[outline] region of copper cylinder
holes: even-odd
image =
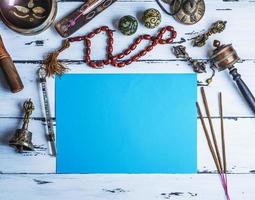
[[[0,68],[2,68],[4,74],[11,91],[14,93],[16,93],[22,90],[24,87],[19,75],[13,62],[5,47],[1,37],[0,35]]]
[[[213,51],[211,58],[216,67],[221,71],[226,69],[228,68],[232,68],[235,63],[240,60],[240,59],[235,50],[231,44],[225,45],[221,45],[219,41],[217,40],[215,40],[214,42],[214,46],[217,48]]]

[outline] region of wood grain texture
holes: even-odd
[[[8,146],[8,142],[10,138],[15,132],[16,128],[21,128],[22,124],[22,119],[16,118],[18,119],[12,118],[14,119],[6,118],[0,118],[0,173],[54,173],[56,166],[55,162],[55,158],[48,155],[48,144],[46,140],[45,131],[45,127],[46,129],[45,123],[40,120],[31,120],[30,124],[29,129],[33,134],[33,143],[35,146],[35,151],[31,152],[28,152],[20,154],[15,152],[14,148]]]
[[[245,1],[235,2],[224,2],[220,0],[214,1],[206,1],[207,8],[205,16],[200,22],[192,26],[183,25],[177,22],[171,17],[162,12],[162,21],[161,26],[168,25],[174,26],[178,33],[176,41],[186,45],[194,58],[207,58],[208,50],[212,49],[212,43],[215,38],[219,39],[226,43],[232,43],[242,59],[254,59],[253,52],[255,48],[253,45],[247,45],[255,42],[253,35],[255,34],[253,19],[255,14],[253,11],[255,7],[255,3]],[[39,35],[27,37],[21,36],[6,28],[6,25],[0,24],[1,33],[5,41],[13,41],[11,42],[6,42],[6,46],[15,60],[33,61],[40,60],[50,51],[55,50],[61,43],[60,37],[53,27]],[[136,16],[141,21],[142,11],[150,7],[158,7],[154,1],[139,2],[119,1],[112,5],[110,9],[107,9],[92,21],[78,31],[75,35],[82,35],[87,33],[99,26],[106,25],[115,30],[117,26],[118,19],[122,16],[128,14]],[[228,21],[227,27],[224,33],[215,35],[211,37],[206,46],[202,48],[191,48],[191,39],[203,32],[216,20],[224,20]],[[128,37],[124,40],[120,32],[115,33],[116,39],[115,52],[118,52],[129,45],[137,35],[145,33],[156,34],[158,29],[146,29],[140,22],[139,27],[136,35]],[[143,59],[154,60],[170,60],[176,58],[168,51],[169,47],[163,45],[155,49],[155,51],[147,55]],[[80,60],[83,58],[82,53],[83,48],[82,43],[77,44],[72,44],[73,48],[67,51],[61,56],[63,59]],[[82,2],[59,2],[57,20],[61,18],[71,11],[79,6]],[[94,59],[99,59],[105,56],[104,45],[104,37],[98,37],[94,39],[93,44],[101,44],[96,47],[98,48],[102,47],[102,51],[98,51],[93,55]],[[242,18],[240,23],[240,13],[245,13]],[[119,11],[113,14],[111,10]]]
[[[147,200],[153,200],[160,199],[164,200],[168,199],[175,200],[186,200],[191,199],[198,200],[224,200],[224,193],[222,189],[218,175],[0,175],[0,183],[1,187],[0,191],[0,199],[12,200],[16,200],[17,196],[21,199],[33,199],[42,200],[55,199],[68,200],[72,199],[89,200]],[[254,187],[255,175],[229,175],[229,188],[231,196],[233,200],[253,200],[255,195]]]
[[[148,200],[152,199],[207,199],[219,200],[224,199],[224,194],[211,157],[199,120],[198,121],[198,175],[55,175],[55,159],[48,155],[47,144],[45,137],[45,123],[43,118],[39,87],[37,79],[37,71],[46,55],[60,46],[62,40],[53,27],[39,35],[27,37],[16,34],[1,23],[0,29],[7,48],[15,61],[18,70],[25,86],[25,90],[17,94],[11,94],[8,90],[2,73],[0,70],[0,199],[12,200],[17,198],[24,199],[83,199],[89,200],[106,199],[128,199],[137,200],[144,199]],[[183,60],[175,58],[171,52],[171,46],[179,44],[187,45],[187,50],[192,57],[207,60],[214,39],[218,39],[225,43],[232,43],[242,59],[236,66],[249,87],[255,94],[255,83],[254,79],[255,69],[255,31],[254,26],[255,10],[255,2],[247,0],[238,1],[216,0],[206,0],[206,14],[202,21],[193,26],[187,26],[180,24],[162,12],[163,18],[161,26],[168,25],[173,25],[179,34],[173,45],[163,45],[156,48],[142,59],[125,68],[120,69],[109,66],[102,70],[91,69],[82,62],[84,47],[82,43],[74,43],[71,48],[62,54],[60,58],[66,61],[72,73],[192,73],[192,69]],[[239,94],[236,87],[227,72],[217,73],[214,81],[206,90],[211,108],[214,123],[219,131],[219,119],[217,95],[220,90],[223,94],[224,99],[224,120],[226,128],[226,139],[230,192],[234,200],[253,200],[255,196],[254,188],[255,176],[254,144],[255,138],[255,117]],[[131,14],[141,19],[142,11],[152,7],[159,8],[154,0],[119,0],[113,6],[102,13],[91,22],[78,31],[75,35],[83,35],[102,25],[107,25],[114,30],[116,30],[118,20],[122,15]],[[30,96],[34,102],[36,107],[29,129],[34,133],[33,140],[37,148],[35,152],[20,155],[8,146],[8,139],[22,123],[21,105]],[[207,30],[212,23],[217,20],[228,20],[227,27],[223,33],[212,36],[204,48],[192,48],[191,44],[192,38]],[[117,30],[114,34],[115,38],[114,53],[119,52],[129,45],[137,35],[146,33],[157,34],[157,29],[151,30],[146,29],[143,25],[139,23],[139,30],[135,36],[123,37]],[[60,0],[58,4],[58,11],[57,20],[82,4],[83,0]],[[103,59],[105,55],[105,35],[94,38],[92,50],[93,59],[98,60]],[[51,107],[54,112],[55,91],[54,79],[49,79],[50,97]],[[208,74],[198,75],[198,80],[204,80],[212,73],[208,69]],[[198,101],[202,102],[199,94]],[[145,47],[144,43],[139,48]]]
[[[17,68],[21,76],[25,88],[22,92],[15,94],[10,93],[8,89],[2,73],[0,71],[0,106],[1,108],[0,117],[22,117],[19,106],[27,98],[31,97],[34,102],[36,109],[33,114],[33,117],[39,118],[43,117],[40,97],[40,93],[38,81],[37,71],[41,64],[28,64],[18,63]],[[213,116],[219,117],[217,101],[217,95],[219,91],[223,92],[225,104],[224,105],[224,117],[254,117],[254,115],[247,105],[242,96],[240,95],[238,90],[227,71],[222,71],[224,72],[217,73],[213,83],[206,89],[210,103]],[[139,61],[127,67],[121,69],[108,66],[102,70],[88,68],[84,63],[72,62],[68,64],[70,71],[69,73],[193,73],[191,67],[186,64],[188,63],[181,61],[170,61],[172,62],[164,61]],[[252,92],[255,93],[255,80],[254,82],[255,64],[253,61],[246,61],[239,64],[239,71],[242,75],[243,78],[249,86]],[[54,115],[54,79],[51,78],[47,80],[50,91],[50,97],[51,107],[53,111],[53,117]],[[208,74],[200,74],[198,78],[199,80],[203,81],[210,76],[211,72],[209,68]],[[199,94],[197,99],[201,101]]]
[[[45,134],[44,129],[45,123],[40,120],[32,120],[31,125],[29,129],[34,133],[33,142],[38,147],[35,152],[30,153],[26,153],[22,155],[15,153],[13,149],[8,146],[8,139],[12,135],[14,130],[21,125],[21,119],[0,118],[0,130],[1,134],[0,141],[0,164],[0,171],[3,173],[55,173],[55,159],[48,155],[47,144],[45,140]],[[254,119],[246,118],[225,118],[226,136],[228,171],[230,173],[253,173],[255,169],[254,157],[255,153],[254,143],[255,139],[255,126]],[[215,173],[216,169],[210,154],[201,125],[198,119],[198,173]],[[217,136],[220,141],[220,136],[219,127],[220,121],[218,118],[213,120],[213,122],[217,131]]]

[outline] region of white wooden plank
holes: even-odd
[[[221,200],[225,199],[223,190],[218,175],[0,175],[0,199],[12,200],[21,199],[36,199],[41,200],[56,199],[67,200],[71,199],[82,200],[113,200],[117,199],[126,200],[139,200],[143,199],[150,200],[166,199],[177,200],[185,200],[189,199],[200,200]],[[254,175],[229,175],[229,192],[232,200],[253,200],[255,195],[254,187],[255,177]]]
[[[184,199],[224,199],[224,195],[217,175],[203,175],[198,175],[0,175],[0,199],[12,200],[18,197],[25,199],[68,199],[72,198],[81,199]],[[177,42],[184,38],[191,56],[197,58],[207,58],[207,53],[211,46],[212,41],[216,38],[228,43],[233,43],[239,54],[245,60],[237,65],[247,83],[254,93],[255,83],[253,78],[254,70],[254,28],[254,2],[244,1],[233,2],[213,1],[206,1],[207,9],[206,15],[202,21],[194,26],[184,26],[176,22],[170,17],[164,15],[162,25],[173,25],[178,32]],[[21,117],[20,108],[23,101],[29,97],[33,99],[37,108],[33,116],[42,117],[38,87],[36,80],[36,71],[39,65],[27,64],[17,64],[25,86],[25,90],[19,94],[13,95],[6,90],[6,84],[0,74],[0,173],[55,173],[55,159],[47,155],[46,144],[44,136],[44,124],[39,120],[32,120],[30,129],[34,134],[34,143],[42,147],[35,152],[22,155],[16,154],[7,144],[9,136],[21,125],[21,120],[15,117]],[[230,173],[254,173],[254,155],[255,151],[253,147],[255,119],[247,119],[239,117],[250,117],[254,116],[236,90],[227,73],[218,74],[213,84],[207,90],[208,98],[211,105],[213,115],[218,117],[217,106],[217,93],[221,90],[224,95],[224,107],[226,116],[233,117],[225,120],[228,160],[228,169]],[[1,24],[0,28],[7,47],[15,60],[41,60],[47,53],[60,45],[61,39],[52,28],[38,36],[24,37],[12,32]],[[126,68],[120,69],[109,67],[103,70],[97,71],[89,68],[84,65],[73,64],[72,72],[83,73],[162,73],[191,72],[192,70],[183,62],[167,62],[176,58],[171,54],[169,46],[160,46],[144,58],[146,61],[138,62]],[[77,35],[86,33],[101,24],[106,24],[116,30],[116,19],[125,14],[131,14],[140,16],[140,11],[150,7],[158,7],[153,0],[145,1],[141,0],[131,1],[123,1],[118,2],[78,32]],[[254,199],[255,194],[253,189],[254,175],[230,175],[229,180],[231,195],[232,199]],[[228,20],[227,29],[223,34],[212,37],[207,46],[201,49],[193,49],[190,45],[190,39],[207,28],[214,21],[219,19]],[[202,173],[212,173],[215,169],[199,121],[198,122],[198,170]],[[82,51],[84,47],[80,44],[74,44],[72,49],[68,50],[61,58],[79,60],[83,58]],[[58,4],[59,8],[58,19],[68,12],[81,4],[81,2],[63,2]],[[123,37],[116,31],[116,52],[121,50],[131,43],[133,37],[128,37],[123,43]],[[94,59],[101,59],[104,55],[104,37],[94,40],[98,45],[93,48],[98,49],[102,44],[102,52],[97,52]],[[54,109],[54,80],[50,79],[51,104]],[[156,30],[150,31],[140,25],[137,35],[143,33],[156,33]],[[48,181],[53,183],[45,184],[40,181]],[[113,9],[120,12],[112,14]],[[219,123],[218,119],[212,121]]]
[[[55,173],[55,159],[48,155],[47,145],[45,137],[44,124],[39,120],[33,120],[31,121],[29,130],[34,133],[33,138],[34,144],[41,147],[32,153],[27,153],[23,155],[17,154],[13,149],[8,146],[8,140],[15,130],[21,126],[21,119],[8,119],[0,118],[0,171],[3,173]],[[244,119],[240,118],[236,119],[225,119],[226,143],[228,170],[229,173],[253,173],[255,170],[255,163],[254,159],[255,151],[254,147],[255,135],[255,119]],[[216,170],[206,142],[204,134],[199,119],[198,122],[198,173],[214,173]],[[219,139],[219,145],[221,144],[219,128],[219,119],[214,119],[213,121]]]
[[[241,58],[246,59],[254,58],[254,46],[255,40],[253,36],[255,32],[253,28],[254,24],[253,20],[255,15],[254,10],[255,4],[247,1],[231,2],[226,3],[220,0],[215,1],[207,1],[206,4],[207,8],[205,16],[202,21],[192,26],[186,26],[177,22],[172,18],[161,12],[163,16],[161,26],[169,25],[173,25],[176,29],[178,33],[178,37],[175,41],[180,41],[183,37],[187,42],[183,43],[188,46],[188,50],[193,57],[198,58],[207,58],[208,50],[211,49],[213,39],[219,39],[226,43],[233,43]],[[6,43],[7,48],[15,60],[40,60],[51,51],[54,50],[60,46],[62,39],[56,32],[53,27],[39,35],[27,37],[22,36],[7,29],[5,25],[1,24],[0,27],[2,35]],[[129,14],[140,17],[143,10],[152,7],[158,8],[157,4],[153,1],[139,2],[123,2],[117,2],[107,9],[92,21],[78,31],[75,35],[79,35],[88,33],[93,29],[101,25],[109,25],[112,29],[116,29],[116,24],[119,18],[124,15]],[[190,39],[202,32],[208,29],[211,23],[219,19],[228,21],[227,28],[224,33],[212,36],[204,48],[191,48],[191,44]],[[153,34],[157,33],[157,29],[153,30],[146,29],[140,22],[138,33],[136,35],[128,37],[123,36],[118,32],[115,33],[115,53],[127,47],[136,36],[145,33]],[[158,47],[144,58],[149,60],[156,59],[174,59],[174,57],[170,51],[170,47],[168,45]],[[62,58],[69,59],[80,60],[84,57],[82,56],[83,48],[82,43],[78,44],[73,44],[71,49],[64,53]],[[59,19],[75,8],[82,4],[80,2],[58,2],[58,15],[57,19]],[[98,51],[92,58],[99,59],[105,56],[104,45],[105,44],[97,41],[103,41],[103,37],[99,37],[94,40],[93,44],[97,44],[93,49],[102,49],[102,51]],[[113,10],[119,11],[114,13]],[[241,20],[240,22],[240,16],[242,16]]]
[[[36,151],[23,153],[22,154],[15,152],[14,148],[8,146],[8,141],[14,134],[17,128],[21,128],[22,124],[22,119],[5,119],[1,118],[0,121],[0,173],[55,173],[55,158],[48,155],[48,145],[46,140],[44,123],[39,120],[31,120],[29,127],[29,129],[33,134],[33,142],[36,147],[35,150]]]
[[[22,108],[23,102],[29,98],[31,98],[35,105],[35,110],[32,115],[34,117],[43,117],[42,113],[42,109],[40,97],[40,89],[39,85],[37,72],[39,65],[31,65],[17,64],[17,69],[19,72],[24,85],[24,90],[18,93],[14,94],[10,92],[4,77],[2,73],[0,75],[1,86],[0,87],[0,100],[1,116],[18,117],[22,117],[23,115]],[[55,95],[51,93],[51,97]],[[54,92],[54,88],[52,88],[53,90]]]
[[[0,73],[0,110],[1,108],[0,117],[21,117],[22,113],[20,112],[22,103],[28,98],[32,98],[36,108],[33,114],[33,117],[43,117],[42,110],[39,85],[37,75],[37,71],[40,65],[38,64],[17,64],[18,70],[24,83],[25,88],[22,92],[15,94],[10,93],[8,89],[2,73]],[[231,79],[227,71],[223,72],[217,73],[213,83],[208,87],[206,89],[213,116],[219,116],[218,111],[217,96],[219,91],[223,92],[225,104],[224,106],[225,110],[225,116],[236,116],[254,117],[254,115],[238,91],[236,86]],[[191,67],[185,62],[181,62],[175,61],[171,62],[157,61],[147,61],[143,62],[138,62],[134,63],[128,67],[120,69],[109,66],[102,70],[97,70],[86,67],[84,64],[68,64],[71,69],[70,73],[192,73]],[[255,82],[253,76],[255,72],[255,63],[252,61],[246,61],[237,65],[239,70],[250,89],[255,95]],[[52,110],[54,116],[54,95],[55,91],[54,83],[54,79],[50,78],[49,80],[50,99]],[[210,75],[211,71],[209,69],[207,74],[199,75],[199,80],[203,81]],[[201,103],[200,93],[198,90],[198,99]]]
[[[229,173],[252,173],[255,169],[254,170],[255,164],[254,160],[255,150],[254,146],[255,132],[255,119],[236,119],[228,119],[224,120],[225,128],[226,151],[227,155],[227,169]],[[216,168],[213,161],[200,121],[199,119],[198,121],[198,171],[201,173],[209,173],[213,171],[216,172]],[[219,149],[221,153],[221,144],[220,123],[220,119],[214,119],[213,121],[218,141]],[[207,126],[209,131],[209,124],[208,126]]]

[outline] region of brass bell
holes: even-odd
[[[217,48],[212,51],[211,60],[212,62],[218,69],[220,71],[227,69],[229,69],[229,74],[231,74],[233,79],[236,83],[236,84],[244,98],[248,104],[249,106],[253,111],[255,114],[255,99],[252,93],[248,87],[242,79],[236,68],[235,69],[234,64],[238,62],[240,59],[235,50],[231,44],[225,45],[221,45],[220,41],[216,40],[214,42],[214,47],[216,47]]]
[[[32,132],[28,131],[29,118],[31,115],[34,109],[34,107],[33,103],[30,98],[29,100],[25,101],[23,105],[23,108],[25,113],[23,123],[23,125],[21,129],[17,129],[15,135],[10,139],[9,144],[11,146],[17,149],[18,152],[29,151],[33,151],[34,149],[34,147],[32,141]]]

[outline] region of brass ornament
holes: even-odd
[[[230,69],[234,68],[234,64],[238,62],[240,59],[237,53],[233,47],[232,44],[222,45],[219,40],[215,40],[213,44],[215,48],[212,52],[211,58],[216,68],[220,71],[222,71],[226,69]]]
[[[199,73],[206,73],[206,62],[201,61],[196,59],[191,58],[187,52],[186,51],[186,47],[182,46],[183,45],[173,46],[173,53],[176,57],[177,58],[181,58],[190,63],[192,67],[194,72]],[[210,64],[210,68],[212,72],[212,74],[204,81],[198,81],[198,86],[207,86],[211,84],[215,75],[215,71],[213,67],[215,66],[211,65]]]
[[[194,38],[193,46],[196,47],[200,47],[204,46],[209,37],[213,34],[220,33],[224,31],[226,26],[227,21],[223,21],[219,20],[220,21],[216,21],[207,32]]]
[[[187,25],[191,25],[196,23],[200,21],[204,15],[205,11],[205,4],[204,0],[174,0],[173,3],[173,5],[171,7],[171,12],[177,14],[174,14],[174,18],[182,23]]]
[[[151,29],[155,28],[160,25],[161,21],[161,14],[158,10],[154,8],[150,8],[150,9],[145,10],[143,14],[143,22],[145,26],[146,27]]]
[[[29,119],[32,114],[33,110],[35,109],[34,106],[34,105],[30,98],[29,100],[25,101],[23,105],[23,109],[25,113],[24,119],[23,121],[23,125],[21,129],[17,129],[15,135],[10,139],[9,144],[11,146],[17,149],[18,152],[29,151],[33,151],[34,149],[34,147],[32,141],[32,132],[28,131]]]
[[[215,48],[212,52],[212,53],[210,57],[212,62],[219,71],[222,71],[228,69],[233,79],[236,83],[237,87],[238,87],[240,92],[243,96],[249,106],[253,111],[255,114],[255,98],[252,93],[248,87],[242,79],[240,74],[238,72],[234,65],[235,64],[240,60],[240,59],[232,44],[221,44],[219,40],[215,40],[213,44]]]
[[[56,0],[15,0],[10,4],[9,0],[0,0],[0,12],[2,20],[8,27],[17,32],[26,35],[32,35],[37,34],[43,31],[49,27],[53,22],[55,18],[57,10],[57,4]]]
[[[44,19],[46,16],[46,11],[43,7],[39,6],[36,6],[35,8],[34,0],[30,0],[27,5],[27,7],[26,7],[19,5],[14,5],[12,11],[11,9],[11,13],[13,13],[13,15],[19,18],[26,19],[27,17],[29,21],[32,22],[36,19]]]
[[[178,58],[182,58],[189,62],[192,66],[194,72],[201,73],[207,72],[206,71],[206,67],[205,62],[199,61],[191,58],[186,51],[186,47],[182,46],[183,45],[173,46],[173,51],[174,55]]]

